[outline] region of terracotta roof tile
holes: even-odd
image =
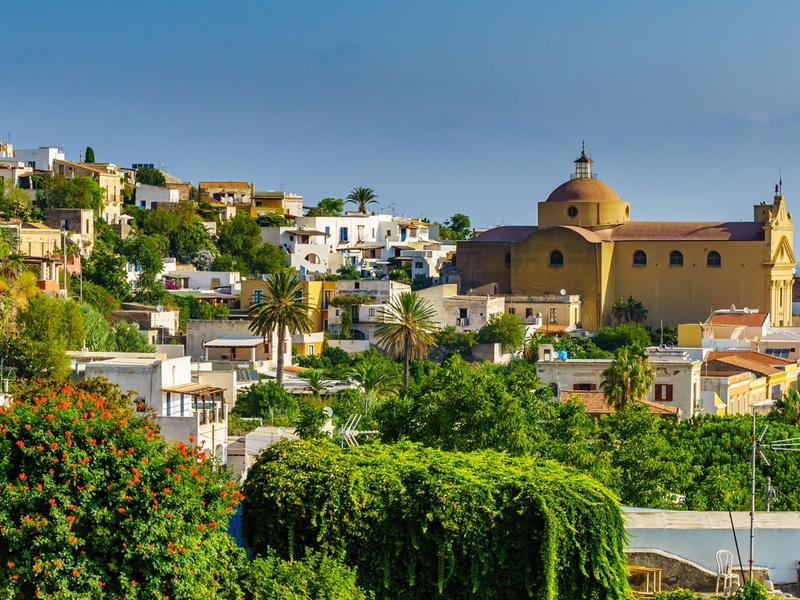
[[[711,369],[716,372],[725,371],[724,366],[728,365],[733,368],[733,371],[745,371],[754,373],[761,376],[780,374],[782,370],[762,363],[737,356],[729,356],[727,357],[719,357],[714,360],[709,362]]]
[[[583,404],[587,414],[592,415],[596,415],[611,414],[617,411],[607,403],[603,393],[596,391],[584,391],[562,390],[560,394],[560,402],[567,402],[574,397]],[[673,416],[677,416],[679,412],[678,408],[651,401],[643,400],[641,402],[648,407],[650,413],[655,414]]]
[[[707,323],[714,325],[727,326],[762,327],[767,319],[768,313],[719,313],[710,315]]]
[[[726,350],[722,351],[711,351],[706,358],[707,361],[710,361],[733,356],[739,357],[766,365],[773,365],[794,364],[794,361],[773,356],[764,353],[747,350]]]
[[[246,182],[228,181],[200,181],[197,188],[234,188],[245,189],[250,190],[251,185]]]

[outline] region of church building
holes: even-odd
[[[505,226],[492,229],[457,245],[457,262],[463,293],[490,285],[495,294],[537,296],[579,293],[582,301],[582,327],[589,331],[614,324],[611,308],[616,299],[632,296],[648,309],[648,324],[654,326],[705,321],[713,310],[734,306],[770,313],[773,326],[792,325],[792,291],[796,261],[793,251],[793,224],[778,186],[771,203],[755,204],[752,222],[667,222],[630,220],[630,203],[621,200],[615,191],[592,175],[592,161],[583,150],[576,162],[574,175],[538,204],[538,226]]]

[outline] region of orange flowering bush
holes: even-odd
[[[134,415],[120,399],[64,386],[57,392],[47,383],[39,396],[29,391],[0,413],[0,566],[0,598],[241,598],[236,575],[246,559],[226,532],[228,519],[242,498],[235,485],[194,446],[167,444],[151,421]]]

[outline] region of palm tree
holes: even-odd
[[[325,383],[326,379],[323,369],[310,368],[297,375],[300,378],[306,381],[306,387],[315,397],[320,395],[321,392],[327,388]]]
[[[347,197],[345,203],[352,203],[356,204],[360,213],[367,214],[368,210],[367,209],[368,205],[373,203],[377,204],[377,196],[371,188],[361,187],[355,187]]]
[[[610,366],[603,371],[601,387],[607,402],[617,410],[622,410],[645,397],[649,390],[655,378],[655,372],[650,363],[649,358],[645,352],[637,346],[624,346],[618,350]]]
[[[429,347],[436,343],[435,332],[437,327],[434,322],[435,312],[432,306],[414,291],[402,293],[389,301],[380,311],[381,322],[376,326],[375,333],[378,341],[392,358],[403,357],[404,361],[403,385],[407,388],[408,382],[409,363],[412,358],[421,358],[425,356]]]
[[[369,414],[372,407],[384,397],[395,393],[401,387],[401,381],[395,365],[382,356],[378,359],[371,357],[357,362],[352,368],[351,379],[360,385],[364,400],[365,414]]]
[[[286,341],[287,330],[291,333],[309,333],[313,328],[313,323],[309,315],[315,308],[308,304],[302,294],[301,285],[292,271],[285,269],[268,275],[266,282],[266,294],[263,302],[251,307],[248,314],[253,320],[248,329],[261,336],[266,347],[268,337],[276,330],[278,335],[277,351],[277,382],[282,386],[284,363],[284,348]]]

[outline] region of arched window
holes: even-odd
[[[683,266],[683,256],[681,252],[676,250],[670,253],[669,262],[670,266]]]
[[[511,253],[509,252],[505,254],[505,265],[506,267],[510,267],[511,265]]]
[[[563,266],[564,262],[564,258],[562,252],[558,250],[554,250],[550,256],[550,266]]]
[[[559,393],[558,384],[554,382],[549,384],[549,386],[551,389],[553,396],[557,398]]]
[[[647,256],[645,252],[641,250],[636,250],[633,255],[633,266],[645,266],[647,263]]]
[[[707,256],[707,267],[721,267],[721,257],[719,253],[715,251],[710,251]]]

